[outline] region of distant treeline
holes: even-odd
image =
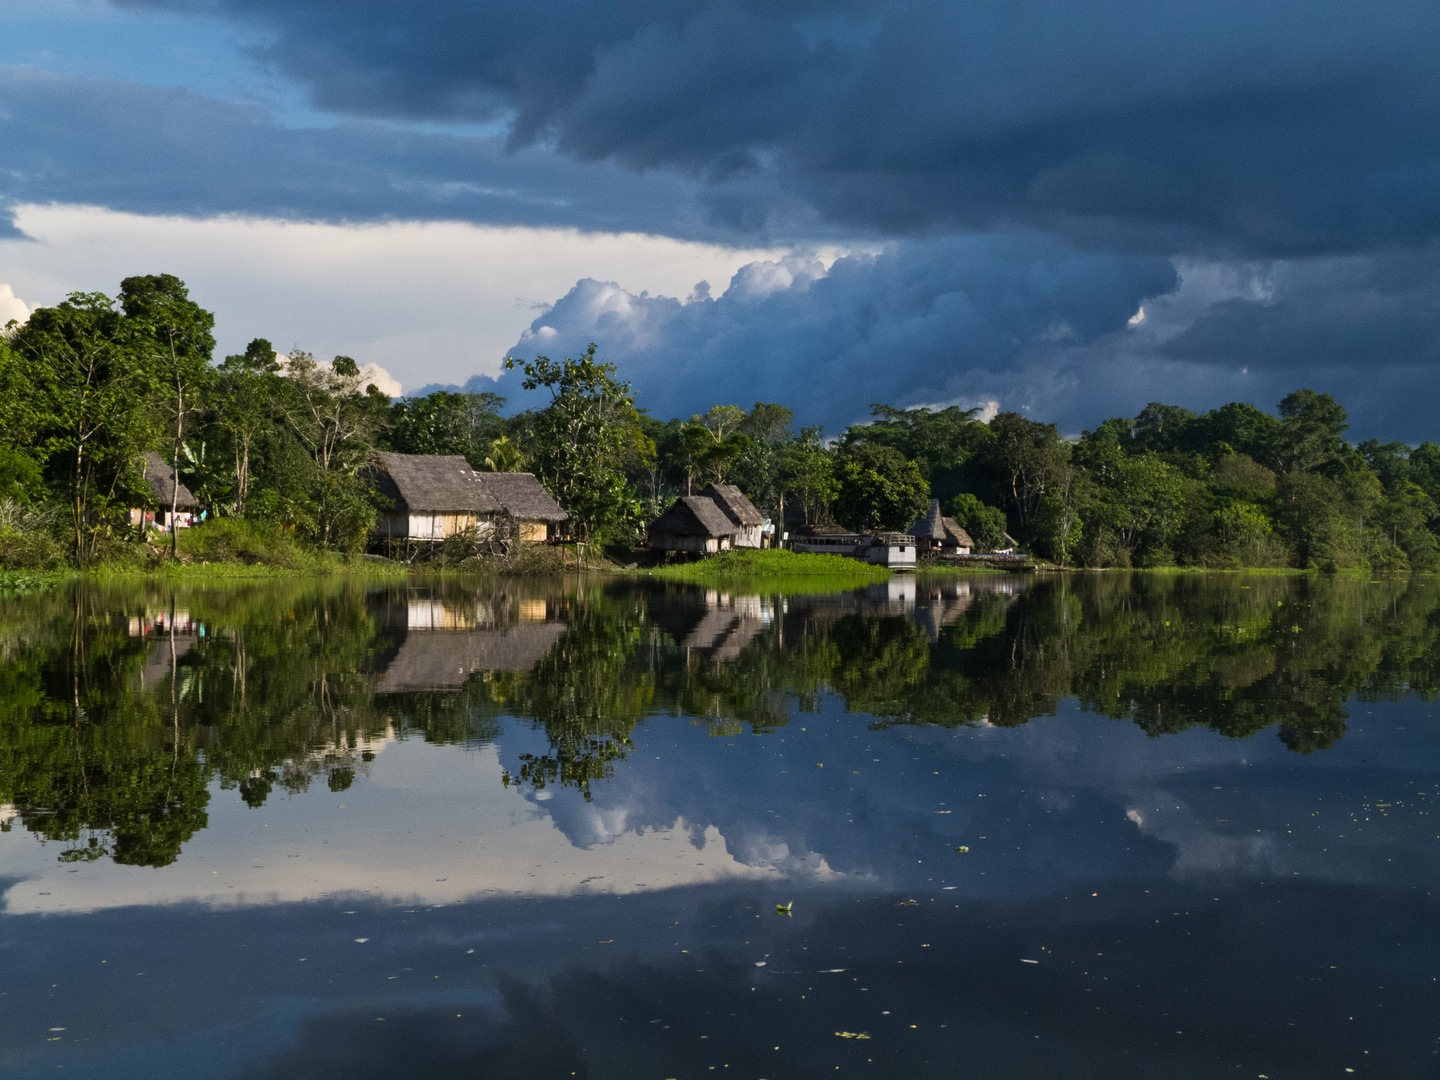
[[[983,550],[1016,541],[1057,564],[1092,566],[1252,566],[1434,570],[1440,521],[1440,445],[1346,441],[1346,412],[1330,395],[1299,389],[1280,402],[1277,416],[1240,402],[1201,414],[1159,403],[1068,440],[1053,426],[1006,411],[983,423],[974,410],[874,407],[872,420],[835,433],[794,425],[792,410],[778,403],[720,404],[692,417],[661,420],[636,407],[632,389],[590,350],[578,359],[518,361],[526,388],[549,391],[550,404],[508,416],[500,395],[441,392],[393,401],[367,383],[355,360],[342,356],[323,364],[298,347],[283,356],[261,338],[240,354],[214,360],[213,316],[194,303],[179,278],[163,275],[123,280],[118,297],[77,293],[0,338],[0,565],[15,567],[102,561],[137,540],[123,513],[149,499],[138,464],[146,450],[162,453],[211,515],[274,524],[320,548],[360,550],[377,514],[365,467],[375,449],[464,456],[475,469],[535,471],[571,515],[577,534],[610,544],[636,542],[672,498],[712,482],[735,483],[778,521],[904,531],[936,497]]]

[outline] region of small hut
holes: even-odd
[[[136,527],[143,523],[159,528],[183,528],[192,525],[200,504],[191,491],[179,481],[174,469],[157,452],[145,452],[142,463],[144,485],[148,490],[148,497],[142,507],[130,508],[128,515],[129,524]],[[172,501],[175,509],[174,522],[170,521]]]
[[[952,518],[942,516],[939,499],[932,499],[927,513],[914,523],[910,532],[915,538],[921,553],[932,551],[948,554],[969,555],[974,547],[974,542],[967,532]]]
[[[504,513],[516,522],[520,540],[540,543],[556,537],[569,517],[545,488],[534,474],[526,472],[477,472],[476,476],[483,490],[498,502]]]
[[[382,540],[436,542],[472,526],[484,533],[493,527],[494,519],[503,511],[500,503],[488,493],[464,458],[459,456],[420,455],[380,452],[375,455],[372,476],[376,491],[388,504],[383,507],[376,534]]]
[[[760,548],[762,544],[762,530],[767,520],[736,485],[712,483],[702,492],[702,496],[708,497],[717,505],[736,528],[732,544],[736,548]]]
[[[707,555],[730,549],[734,546],[734,538],[739,529],[712,498],[705,495],[679,497],[651,526],[649,532],[649,547],[659,550],[694,552]]]

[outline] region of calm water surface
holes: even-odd
[[[1267,1078],[1440,1077],[1440,586],[1427,579],[1368,582],[1255,576],[1076,576],[1056,581],[996,575],[817,596],[759,596],[590,581],[449,583],[428,587],[288,584],[226,588],[85,588],[0,602],[0,1077],[684,1077]]]

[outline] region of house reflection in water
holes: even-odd
[[[144,638],[153,641],[140,672],[139,688],[142,692],[154,689],[175,671],[179,661],[206,632],[205,624],[192,618],[188,610],[163,608],[140,615],[130,615],[127,625],[127,637]]]
[[[774,618],[777,602],[776,598],[751,595],[736,596],[715,590],[706,590],[704,611],[698,622],[679,639],[680,646],[688,653],[692,650],[704,651],[717,663],[732,661]]]
[[[666,597],[651,603],[650,616],[687,654],[698,653],[717,663],[731,662],[764,630],[778,621],[781,633],[774,643],[784,648],[786,629],[782,616],[793,615],[807,619],[834,620],[849,616],[910,618],[923,627],[932,641],[937,641],[942,630],[956,622],[979,597],[1000,596],[1007,602],[1026,588],[1024,580],[1008,575],[985,578],[928,579],[906,575],[858,590],[842,593],[778,596],[734,594],[715,589],[695,590],[682,598]]]
[[[508,602],[474,598],[442,600],[420,593],[382,608],[378,615],[381,625],[404,630],[403,643],[372,685],[377,694],[459,689],[476,672],[531,670],[568,629],[562,620],[549,620],[546,600],[534,598]]]

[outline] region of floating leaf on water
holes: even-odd
[[[784,904],[776,904],[776,914],[778,915],[782,914],[790,917],[792,913],[793,901],[791,901]]]
[[[966,846],[962,845],[963,846],[958,846],[954,849],[958,852],[964,853],[968,853],[970,849]]]

